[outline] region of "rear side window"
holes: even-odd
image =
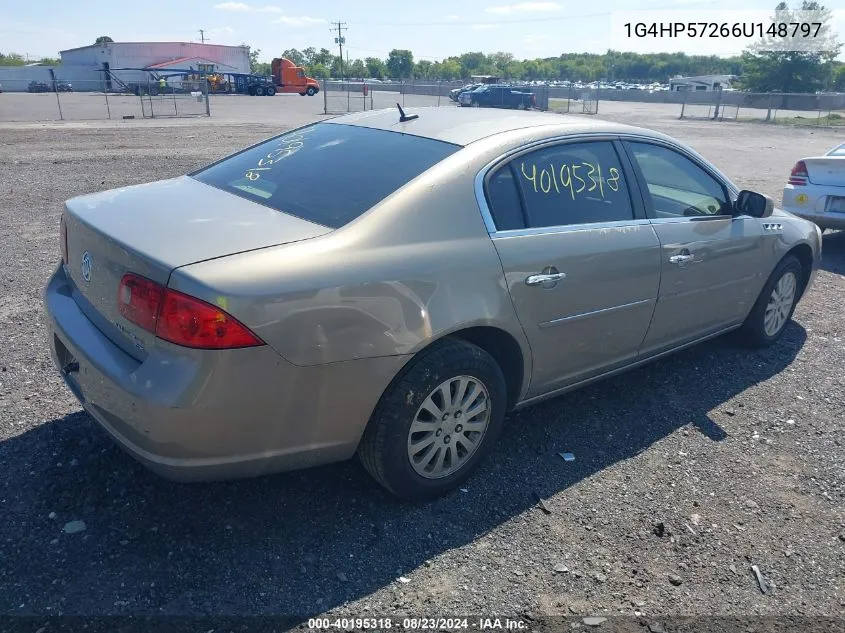
[[[525,221],[515,178],[510,164],[506,164],[498,169],[488,180],[486,190],[488,203],[497,231],[522,229],[526,227]]]
[[[525,204],[529,226],[534,227],[558,226],[599,222],[632,220],[634,216],[630,196],[618,155],[611,142],[605,141],[567,143],[541,149],[518,157],[511,164]]]
[[[190,175],[199,181],[299,218],[333,228],[341,227],[357,217],[401,187],[458,150],[460,146],[427,138],[364,127],[326,123],[320,123],[281,135],[218,162]]]

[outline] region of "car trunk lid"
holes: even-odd
[[[143,359],[155,336],[120,316],[117,300],[118,288],[124,273],[133,272],[165,285],[174,268],[232,254],[316,237],[328,233],[331,229],[275,210],[215,188],[188,177],[180,178],[113,190],[72,199],[66,203],[67,249],[68,254],[67,273],[75,284],[74,297],[79,306],[106,336],[135,358]]]
[[[845,158],[831,157],[820,157],[803,159],[808,171],[808,178],[810,183],[820,185],[826,185],[841,186],[845,190]]]

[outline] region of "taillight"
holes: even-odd
[[[788,182],[789,184],[796,185],[806,185],[808,182],[808,171],[804,161],[798,161],[792,169]]]
[[[63,264],[68,264],[67,231],[67,227],[64,214],[62,214],[60,220],[60,245],[62,260]]]
[[[217,307],[171,289],[166,289],[163,302],[156,327],[156,336],[177,344],[189,347],[209,349],[224,349],[248,347],[262,345],[262,341],[241,323]]]
[[[124,317],[160,338],[182,346],[205,349],[230,349],[264,345],[262,341],[245,326],[218,307],[161,285],[143,277],[129,273],[122,278],[118,293],[119,310]]]
[[[164,287],[157,283],[142,276],[131,274],[125,274],[121,280],[118,292],[118,305],[120,313],[124,318],[150,332],[155,333],[158,316],[163,299]]]

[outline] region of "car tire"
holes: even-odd
[[[306,90],[306,94],[309,96],[313,96],[317,93],[316,89],[312,86]]]
[[[276,90],[274,86],[270,86],[266,87],[265,92],[266,96],[275,96],[276,92]]]
[[[461,340],[447,338],[422,352],[408,364],[385,391],[370,420],[358,448],[358,456],[364,467],[380,485],[401,498],[412,500],[428,499],[445,494],[465,481],[489,453],[503,425],[506,408],[506,385],[502,371],[491,355],[477,346]],[[468,419],[461,407],[479,410]],[[478,427],[476,431],[465,430],[460,420]]]
[[[802,294],[804,282],[804,273],[802,265],[796,257],[789,255],[781,261],[770,276],[748,316],[738,332],[739,341],[749,347],[760,348],[770,346],[779,339],[792,317],[796,305]]]
[[[249,86],[247,89],[247,94],[250,96],[256,96],[256,90],[255,86]]]
[[[260,86],[255,87],[255,96],[264,96],[265,92],[264,88]]]

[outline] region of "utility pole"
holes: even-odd
[[[335,37],[335,43],[338,43],[340,55],[339,57],[341,74],[341,80],[344,80],[343,45],[345,42],[345,38],[342,33],[343,31],[348,30],[344,25],[347,23],[338,21],[339,22],[331,23],[335,26],[329,31],[333,32],[337,31],[337,37]]]
[[[204,29],[199,29],[199,33],[201,34],[201,41],[204,45],[205,42]]]

